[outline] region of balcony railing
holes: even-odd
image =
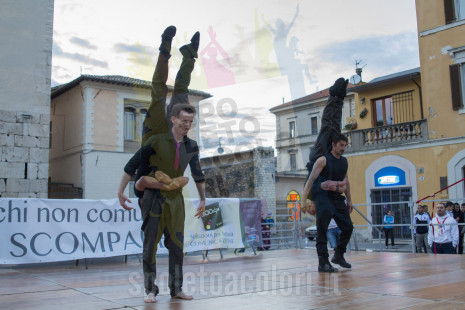
[[[420,120],[416,121],[386,126],[383,126],[346,132],[349,142],[345,153],[350,153],[367,150],[397,146],[407,142],[420,142],[428,140],[427,120]]]

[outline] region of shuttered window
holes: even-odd
[[[311,134],[313,135],[318,134],[317,117],[315,116],[316,117],[311,117]]]
[[[454,22],[456,18],[455,19],[454,0],[444,0],[445,21],[445,24],[448,24]]]
[[[289,136],[290,138],[294,138],[296,135],[295,121],[291,121],[290,123],[289,121]]]
[[[450,74],[451,90],[452,104],[452,108],[455,110],[461,109],[463,107],[462,94],[461,68],[461,64],[453,64],[455,65],[450,65]]]
[[[291,171],[295,171],[297,169],[296,164],[296,154],[290,154],[290,169]]]

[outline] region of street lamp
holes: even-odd
[[[217,150],[218,152],[218,154],[223,154],[224,152],[224,150],[222,146],[221,145],[221,141],[222,137],[220,137],[219,140],[219,146]]]

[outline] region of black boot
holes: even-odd
[[[192,58],[198,58],[198,50],[199,46],[200,34],[199,32],[196,32],[191,39],[191,43],[183,46],[180,49],[181,54],[182,52],[183,57]]]
[[[351,268],[351,264],[348,263],[345,259],[342,252],[336,248],[335,251],[335,253],[331,261],[331,262],[339,265],[342,267],[347,268]]]
[[[322,256],[318,256],[319,261],[318,272],[330,272],[328,273],[334,272],[338,272],[338,269],[333,267],[330,263],[328,259],[328,257]]]
[[[164,54],[168,56],[170,55],[172,40],[176,33],[176,27],[174,26],[168,26],[164,31],[161,37],[162,41],[162,42],[159,48],[159,51]]]
[[[193,49],[197,52],[199,47],[200,35],[201,34],[197,31],[193,36],[191,39],[191,44]]]

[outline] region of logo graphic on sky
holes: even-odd
[[[254,28],[250,29],[240,25],[235,25],[235,32],[230,34],[223,32],[217,33],[213,26],[201,30],[201,43],[190,87],[199,90],[212,89],[242,83],[283,76],[287,77],[292,101],[307,95],[304,83],[314,84],[318,82],[311,76],[308,65],[298,55],[306,55],[298,46],[300,40],[293,33],[294,24],[298,18],[300,10],[297,4],[294,17],[288,16],[276,19],[265,16],[258,8],[254,9],[253,20]],[[130,76],[150,80],[155,66],[152,50],[138,43],[129,56],[129,60],[133,65],[129,68]],[[181,45],[188,44],[191,33],[187,31],[183,35],[179,32],[174,38],[172,46],[172,56],[170,60],[170,73],[168,84],[173,84],[177,72],[182,60],[182,56],[177,50]],[[232,41],[237,42],[233,47],[225,46],[225,42]]]
[[[213,230],[223,226],[223,222],[222,217],[221,210],[218,202],[206,206],[204,214],[202,215],[202,219],[204,226],[205,230]]]

